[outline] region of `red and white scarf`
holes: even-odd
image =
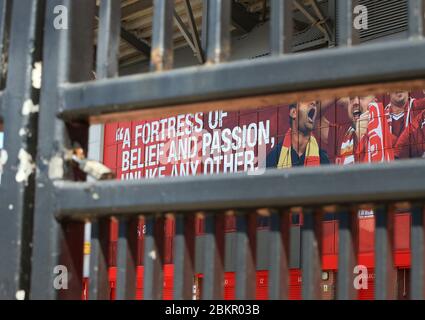
[[[345,134],[341,145],[339,155],[336,160],[337,164],[345,165],[357,163],[384,162],[394,160],[394,156],[392,146],[392,140],[388,120],[382,103],[373,102],[369,104],[369,120],[366,132],[360,139],[360,141],[356,142],[356,133],[354,128],[350,127]]]
[[[394,154],[392,146],[392,138],[387,117],[382,103],[373,102],[369,104],[369,121],[366,134],[362,137],[358,147],[359,162],[364,162],[368,163],[375,162],[385,162],[394,160]]]

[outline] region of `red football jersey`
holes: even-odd
[[[413,120],[421,111],[425,109],[425,99],[420,99],[410,98],[408,103],[407,103],[403,112],[396,114],[391,112],[391,106],[389,103],[384,110],[388,113],[389,128],[392,135],[392,142],[394,147],[396,145],[399,138],[406,129],[408,130]]]
[[[425,110],[422,110],[415,118],[412,122],[409,130],[405,130],[400,137],[395,147],[395,154],[396,158],[407,158],[424,157],[425,151]]]

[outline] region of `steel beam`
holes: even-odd
[[[4,116],[3,105],[3,95],[4,95],[3,91],[0,91],[0,121],[2,120]]]
[[[337,21],[336,23],[337,43],[338,46],[346,46],[350,47],[354,44],[358,43],[358,32],[355,31],[353,27],[353,11],[355,0],[336,0]]]
[[[195,276],[195,252],[196,230],[195,232],[196,225],[195,221],[196,217],[195,214],[187,215],[178,214],[175,216],[176,226],[176,231],[174,239],[174,286],[173,288],[175,300],[191,300],[193,296],[193,287]]]
[[[278,170],[271,170],[261,175],[232,174],[226,175],[189,177],[134,181],[109,181],[93,183],[55,182],[55,195],[57,199],[57,218],[69,217],[80,218],[137,212],[153,212],[175,210],[193,210],[283,206],[338,204],[364,202],[419,199],[425,197],[425,186],[422,178],[425,173],[425,162],[420,159],[381,164],[361,164],[349,167],[329,166],[318,168],[299,168],[288,171]],[[126,197],[122,197],[116,190],[126,190]],[[364,177],[368,177],[368,183],[364,184]],[[346,185],[349,180],[349,189]]]
[[[227,0],[207,0],[208,5],[207,16],[207,42],[206,59],[209,64],[216,64],[227,60],[230,54],[230,31],[231,9],[231,2]]]
[[[189,28],[191,32],[194,46],[195,46],[197,57],[202,65],[205,61],[205,56],[202,47],[200,36],[198,31],[197,26],[193,12],[192,7],[189,0],[185,0],[184,3],[186,13],[188,18]]]
[[[412,214],[411,239],[411,267],[410,286],[411,294],[410,296],[412,300],[423,300],[425,296],[425,268],[424,253],[425,249],[424,224],[425,220],[424,219],[425,211],[422,204],[417,204],[413,206],[411,214]]]
[[[378,206],[375,212],[375,300],[392,300],[396,299],[396,274],[394,262],[394,230],[393,226],[394,222],[393,217],[393,212],[387,210],[388,206]]]
[[[121,219],[119,222],[119,236],[117,246],[117,279],[116,300],[135,300],[136,292],[136,263],[137,241],[137,216],[136,219]]]
[[[185,39],[187,43],[191,48],[194,53],[196,54],[196,50],[192,37],[192,35],[177,12],[175,9],[173,13],[174,19],[181,33]]]
[[[142,53],[149,58],[150,58],[151,50],[151,46],[145,41],[147,40],[140,39],[138,38],[129,31],[122,27],[120,32],[121,38],[137,50]]]
[[[311,209],[307,209],[303,208],[304,223],[301,232],[301,252],[302,258],[301,262],[302,276],[302,299],[307,300],[317,300],[321,299],[320,281],[322,269],[321,258],[321,244],[322,235],[321,237],[322,223],[322,214]]]
[[[236,213],[236,231],[235,235],[236,239],[235,266],[236,285],[235,296],[236,300],[254,300],[256,295],[256,283],[254,280],[256,276],[256,259],[257,241],[256,237],[257,217],[255,211],[249,212],[245,212],[241,211]]]
[[[344,48],[335,48],[319,51],[258,60],[255,64],[250,61],[240,61],[205,67],[192,67],[165,72],[134,75],[109,80],[85,83],[62,85],[62,109],[60,110],[62,117],[69,119],[116,112],[119,105],[119,112],[139,110],[145,108],[158,107],[244,97],[252,97],[269,94],[291,93],[308,90],[314,90],[397,81],[425,78],[425,47],[424,41],[399,41]]]
[[[346,208],[341,208],[338,213],[339,237],[338,258],[337,291],[337,296],[338,300],[356,300],[358,292],[354,287],[353,283],[354,277],[353,272],[356,265],[357,249],[357,243],[355,231],[355,224],[357,221],[357,211]]]
[[[216,214],[212,213],[207,213],[205,217],[204,251],[202,256],[203,262],[203,272],[202,299],[207,300],[222,300],[224,296],[224,270],[225,244],[224,221],[224,214],[220,213]]]
[[[69,134],[64,123],[55,116],[59,104],[58,97],[58,84],[65,82],[85,81],[90,79],[93,66],[93,53],[95,4],[95,0],[47,0],[45,17],[44,34],[43,61],[48,62],[43,65],[43,82],[40,100],[40,108],[39,127],[44,129],[39,133],[38,140],[36,191],[34,218],[34,226],[31,295],[31,299],[56,299],[60,297],[71,299],[80,299],[82,283],[78,280],[81,267],[79,258],[83,251],[67,251],[62,248],[72,248],[71,238],[66,237],[65,228],[55,219],[53,213],[56,202],[53,196],[52,185],[52,180],[59,179],[72,178],[73,174],[63,162],[63,153],[71,147]],[[53,286],[56,276],[55,269],[56,265],[63,265],[67,267],[70,290],[58,290]],[[57,16],[54,9],[59,5],[63,5],[69,10],[70,16],[68,29],[60,30],[56,29],[53,22]],[[84,237],[83,233],[76,232],[73,238]],[[21,21],[22,17],[16,20]]]
[[[174,2],[165,0],[154,0],[153,28],[152,33],[152,41],[151,62],[150,66],[152,71],[162,71],[172,69],[173,65],[173,36],[172,38],[173,30],[173,22]]]
[[[7,0],[0,0],[0,91],[5,85],[4,77],[6,73],[5,67],[6,63],[6,56],[7,58],[6,49],[7,49],[6,40],[10,31],[10,21],[12,2]],[[1,112],[0,115],[1,118]]]
[[[121,10],[121,3],[115,3],[110,1],[104,3],[102,2],[100,7],[96,7],[96,16],[100,21],[100,15],[109,12],[112,14],[112,20],[107,20],[103,19],[99,26],[99,30],[100,40],[104,42],[106,40],[110,44],[115,44],[115,34],[116,36],[118,29],[119,31],[120,37],[135,49],[142,53],[147,57],[150,58],[151,51],[151,47],[149,43],[144,39],[140,39],[120,25],[121,19],[117,21],[116,18],[119,17],[126,17],[128,11],[128,7],[134,7],[135,10],[140,5],[146,9],[146,2],[150,2],[150,5],[148,7],[152,5],[152,1],[143,1],[135,3],[136,6],[131,5]],[[103,39],[101,38],[106,36],[105,31],[109,29],[109,32],[113,32],[113,36],[112,39]],[[100,54],[105,54],[102,50]],[[112,12],[109,10],[113,8]],[[103,13],[100,11],[103,10]],[[101,50],[100,48],[97,50]],[[114,39],[113,41],[110,40]],[[119,46],[119,40],[118,43]]]
[[[271,24],[270,41],[271,51],[272,55],[277,55],[291,53],[293,45],[292,43],[293,29],[293,2],[287,0],[283,1],[279,0],[271,0]]]
[[[97,51],[97,77],[101,79],[118,76],[119,62],[119,57],[121,10],[121,0],[106,0],[100,2],[99,13],[99,33]]]
[[[423,0],[408,0],[408,6],[409,20],[408,18],[409,26],[409,36],[414,39],[417,38],[423,38],[425,31],[424,25],[425,1]]]
[[[35,138],[37,134],[37,119],[38,91],[32,87],[31,77],[34,63],[41,60],[41,52],[40,48],[42,33],[41,25],[43,10],[43,1],[33,0],[15,1],[12,8],[12,22],[10,28],[10,38],[7,83],[2,99],[2,113],[4,124],[4,142],[3,151],[7,156],[7,161],[3,168],[2,182],[0,186],[0,210],[3,228],[0,234],[0,299],[15,299],[29,296],[31,261],[31,247],[34,193],[34,178],[35,168],[34,161],[36,154]],[[3,9],[0,13],[5,15],[6,4],[3,0],[0,4]],[[5,23],[3,16],[0,22]]]
[[[164,275],[163,271],[164,255],[164,230],[165,216],[148,216],[145,218],[146,224],[146,229],[144,253],[144,300],[161,300],[163,296],[163,289]]]

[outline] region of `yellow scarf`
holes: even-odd
[[[292,145],[292,131],[293,130],[289,129],[285,136],[280,155],[277,167],[279,169],[286,169],[292,167],[291,151]],[[320,161],[319,146],[315,137],[311,135],[308,143],[306,149],[304,166],[320,166]]]

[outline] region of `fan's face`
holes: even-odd
[[[305,102],[300,102],[298,103],[296,115],[297,119],[295,119],[298,125],[298,130],[305,133],[310,133],[314,128],[317,116],[318,110],[318,101],[307,101]]]
[[[364,97],[354,97],[350,98],[350,102],[348,106],[348,115],[351,121],[355,122],[356,121],[360,118],[361,114],[362,114],[368,110],[369,104],[373,102],[376,98],[373,96],[366,96]]]
[[[407,103],[409,96],[409,92],[407,91],[398,91],[390,93],[390,96],[391,104],[398,106],[403,106]]]

